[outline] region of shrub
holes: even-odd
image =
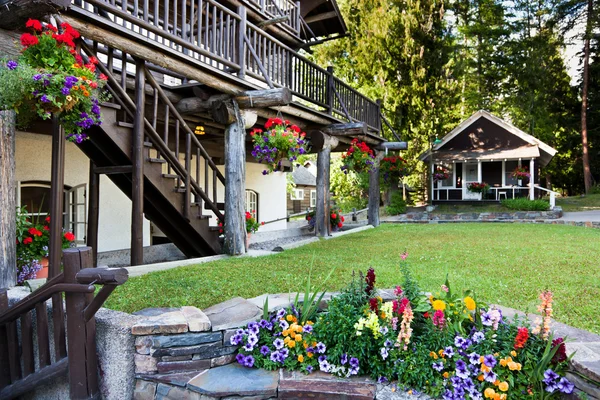
[[[595,184],[597,185],[592,186],[589,191],[589,194],[600,194],[600,184]]]
[[[522,211],[546,211],[549,209],[549,205],[548,201],[544,200],[530,200],[526,198],[517,198],[513,199],[509,199],[503,200],[501,204],[505,207],[511,210]]]
[[[389,215],[396,215],[401,214],[406,212],[406,202],[403,198],[401,191],[397,191],[392,194],[390,205],[386,209],[386,213]]]

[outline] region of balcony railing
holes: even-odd
[[[282,21],[280,24],[289,28],[294,33],[299,36],[300,32],[301,26],[300,6],[300,2],[295,2],[288,0],[246,0],[246,2],[249,6],[254,7],[269,19],[274,19],[282,17],[287,17],[287,20]]]
[[[161,52],[183,54],[200,65],[210,66],[223,74],[234,74],[260,86],[277,87],[288,87],[296,97],[312,108],[329,114],[339,119],[355,122],[365,122],[371,131],[379,132],[381,128],[380,109],[379,105],[335,77],[332,69],[323,69],[274,37],[248,21],[244,9],[238,14],[212,0],[196,0],[191,2],[171,0],[74,0],[71,11],[99,25],[121,33],[135,40],[143,41]]]

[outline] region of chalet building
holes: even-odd
[[[525,197],[533,199],[542,195],[545,190],[539,186],[539,169],[546,166],[557,151],[541,141],[486,111],[482,110],[475,113],[434,144],[433,148],[420,156],[420,161],[431,162],[431,190],[433,202],[472,201],[497,201],[508,198]],[[483,193],[469,191],[469,184],[484,182],[489,185],[489,189]],[[531,176],[528,178],[519,179],[512,174],[519,167]]]
[[[303,212],[310,208],[313,209],[316,207],[316,177],[308,166],[297,166],[291,174],[292,180],[295,186],[288,195],[287,200],[287,214],[293,214]]]
[[[319,234],[329,235],[329,159],[331,151],[344,151],[355,136],[377,149],[405,150],[405,142],[387,142],[382,136],[382,122],[395,135],[379,104],[356,91],[336,77],[332,68],[321,68],[302,55],[302,49],[346,34],[346,27],[335,1],[237,0],[186,2],[152,0],[141,2],[129,0],[103,1],[25,0],[0,9],[0,50],[6,55],[17,55],[19,45],[12,46],[29,17],[59,24],[66,21],[83,35],[76,48],[85,61],[93,56],[99,59],[98,71],[107,76],[110,100],[101,104],[102,125],[89,128],[89,139],[79,144],[66,143],[57,119],[36,122],[28,130],[16,132],[16,204],[27,205],[29,212],[64,216],[50,227],[51,231],[73,230],[79,242],[99,251],[131,248],[131,266],[143,263],[143,246],[171,241],[189,258],[220,253],[240,254],[245,251],[244,210],[252,211],[261,222],[280,219],[287,215],[286,178],[282,171],[263,176],[264,166],[253,160],[251,139],[246,130],[264,125],[267,119],[278,115],[305,130],[313,152],[318,154],[320,167],[314,191],[304,195],[317,208]],[[60,250],[55,242],[50,249],[51,276],[59,264]],[[286,228],[284,220],[260,228],[274,230]]]

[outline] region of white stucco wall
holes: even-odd
[[[131,202],[125,194],[105,176],[101,176],[100,184],[99,223],[99,236],[98,251],[105,251],[130,248]],[[33,181],[50,181],[51,171],[51,136],[21,132],[17,132],[16,141],[16,177],[18,182]],[[73,143],[67,142],[65,158],[65,185],[72,186],[89,183],[89,159]],[[144,246],[150,245],[150,222],[144,219]]]
[[[246,188],[256,191],[258,194],[259,207],[258,212],[259,220],[266,222],[281,218],[287,217],[286,200],[286,174],[282,172],[277,172],[266,175],[262,175],[262,171],[265,169],[263,164],[251,163],[246,163]],[[285,218],[284,220],[268,224],[260,228],[259,232],[279,230],[288,228]]]

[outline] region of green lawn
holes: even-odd
[[[155,273],[132,279],[113,294],[107,303],[107,307],[130,312],[147,307],[161,307],[191,305],[203,308],[235,296],[250,298],[266,292],[271,293],[297,291],[308,274],[314,254],[313,281],[323,279],[332,268],[337,267],[326,287],[330,290],[337,290],[349,280],[353,271],[364,271],[372,265],[377,271],[377,287],[392,287],[402,281],[398,270],[399,254],[406,250],[410,253],[407,262],[424,290],[437,291],[448,273],[454,288],[473,288],[480,299],[524,310],[534,311],[538,303],[537,296],[542,289],[551,289],[555,294],[555,316],[559,321],[600,334],[600,320],[597,316],[600,293],[600,268],[597,261],[600,250],[600,230],[572,226],[513,224],[465,224],[385,225],[381,227],[326,241],[322,241],[276,255],[257,258],[236,258]]]
[[[571,197],[557,198],[556,205],[562,207],[563,211],[569,212],[576,211],[581,211],[596,210],[600,209],[600,194],[591,194],[586,196],[575,196]]]

